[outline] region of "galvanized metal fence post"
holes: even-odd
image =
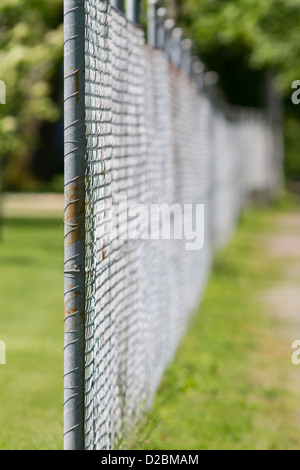
[[[214,71],[208,71],[204,73],[203,81],[204,91],[209,95],[211,99],[215,101],[218,100],[218,91],[217,86],[219,78],[217,73]]]
[[[163,50],[165,47],[166,34],[165,29],[165,23],[167,15],[167,10],[164,8],[159,8],[157,11],[157,47]]]
[[[65,138],[65,198],[64,221],[65,231],[64,240],[65,250],[64,273],[65,326],[64,365],[64,449],[69,450],[82,450],[84,446],[84,340],[85,318],[85,77],[84,64],[85,60],[84,2],[80,0],[64,0],[64,80],[65,126],[64,134]]]
[[[184,39],[182,42],[182,70],[189,76],[193,75],[192,74],[192,48],[193,44],[191,40],[189,39]]]
[[[138,22],[139,24],[140,14],[140,6],[141,0],[126,0],[126,15],[129,20],[137,24]]]
[[[123,2],[123,0],[111,0],[111,2],[112,6],[120,10],[121,11],[123,11],[124,7]]]
[[[157,4],[157,0],[148,0],[148,4],[147,25],[147,37],[148,45],[154,47],[156,47],[157,43],[157,14],[156,10]]]
[[[172,30],[174,29],[176,24],[174,20],[172,19],[167,19],[165,22],[164,26],[165,28],[165,45],[164,43],[166,55],[170,58],[171,56],[171,52],[172,34]]]
[[[203,92],[204,84],[204,76],[205,68],[204,64],[200,61],[199,61],[197,57],[193,57],[195,58],[192,58],[192,73],[198,92],[201,93]]]
[[[181,28],[176,27],[172,30],[171,39],[171,48],[170,52],[171,56],[171,61],[177,68],[181,68],[182,62],[182,38],[183,32]]]

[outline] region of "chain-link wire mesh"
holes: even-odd
[[[85,80],[85,134],[81,138],[86,152],[82,170],[85,177],[85,330],[84,383],[84,449],[113,449],[143,414],[150,407],[164,370],[173,357],[180,339],[184,334],[191,316],[198,306],[209,274],[213,251],[229,241],[250,191],[273,188],[272,127],[262,113],[242,110],[225,110],[216,106],[207,93],[199,93],[195,83],[171,64],[163,52],[146,46],[142,29],[127,20],[125,16],[106,1],[84,0],[84,8]],[[187,207],[204,206],[204,246],[196,250],[187,249],[187,238],[173,236],[177,221],[176,209]],[[170,239],[161,240],[162,218],[158,220],[154,237],[149,236],[149,214],[152,207],[171,208]],[[194,213],[184,212],[183,226],[192,226]],[[128,237],[128,226],[135,229],[139,236]]]

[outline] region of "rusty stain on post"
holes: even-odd
[[[79,103],[80,99],[80,84],[79,75],[79,71],[76,71],[75,73],[76,89],[76,102]]]
[[[80,193],[80,188],[78,185],[78,181],[74,183],[70,183],[65,189],[65,217],[64,215],[65,224],[67,224],[69,230],[66,231],[65,242],[66,245],[69,246],[75,243],[80,240],[84,237],[85,211],[85,202],[83,197],[78,197]]]
[[[64,298],[65,302],[64,319],[64,334],[65,340],[64,353],[64,450],[84,450],[84,366],[85,344],[85,101],[85,95],[79,91],[84,89],[85,70],[84,37],[84,2],[80,0],[64,0],[64,32],[65,36],[64,51],[65,72],[64,79],[65,123],[65,207],[64,214],[65,236],[65,248],[64,277],[65,281]]]

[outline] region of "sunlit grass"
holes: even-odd
[[[286,376],[291,367],[290,351],[276,336],[277,322],[265,314],[256,294],[281,276],[278,262],[270,262],[262,248],[261,236],[271,233],[281,212],[293,210],[293,203],[286,202],[280,207],[255,211],[244,216],[240,227],[230,246],[216,257],[214,269],[198,314],[192,320],[188,334],[183,341],[173,364],[169,367],[145,426],[139,429],[123,447],[137,449],[300,449],[299,424],[295,412],[298,395],[289,385]],[[7,343],[7,366],[0,365],[0,449],[61,449],[63,437],[63,235],[62,219],[44,218],[5,218],[0,246],[0,339]]]
[[[6,342],[6,365],[0,366],[0,449],[62,449],[63,393],[63,237],[62,221],[58,219],[19,219],[5,219],[0,244],[0,339]]]
[[[295,412],[299,398],[289,379],[293,367],[290,357],[290,345],[283,344],[277,334],[278,322],[264,313],[264,306],[259,300],[259,293],[270,283],[281,278],[280,266],[267,257],[262,247],[261,236],[272,232],[275,228],[277,218],[282,210],[291,210],[293,204],[285,202],[281,206],[249,213],[244,217],[236,235],[229,247],[217,255],[213,272],[199,311],[192,321],[188,332],[181,345],[174,361],[168,370],[155,400],[154,406],[142,428],[137,429],[125,444],[124,448],[169,450],[188,449],[300,449],[299,420]]]

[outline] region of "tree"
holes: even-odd
[[[300,0],[166,0],[165,4],[169,6],[173,16],[183,28],[187,36],[193,39],[196,51],[208,66],[219,73],[220,84],[227,100],[235,104],[247,106],[264,106],[267,91],[269,70],[276,76],[276,85],[285,100],[285,114],[286,170],[287,176],[300,179],[300,151],[299,147],[300,123],[300,106],[291,105],[292,83],[296,80],[300,80]]]
[[[293,137],[295,128],[300,134],[300,106],[291,108],[290,101],[292,82],[300,78],[300,0],[164,0],[171,14],[185,30],[186,36],[193,39],[196,53],[213,69],[219,73],[221,86],[227,100],[233,103],[249,106],[262,105],[265,94],[265,71],[272,68],[278,79],[278,85],[286,97],[287,122],[291,127],[287,133],[289,145],[294,156],[289,155],[287,161],[293,160],[293,168],[300,168],[297,140]],[[54,93],[57,82],[61,82],[63,53],[62,0],[2,0],[0,4],[0,80],[5,81],[7,90],[6,106],[0,104],[0,169],[6,161],[6,186],[10,189],[33,189],[35,184],[31,169],[33,152],[40,146],[42,129],[45,123],[57,122],[61,114],[60,106]]]
[[[206,56],[216,54],[220,51],[231,49],[238,49],[244,52],[244,61],[250,69],[275,69],[278,75],[280,88],[288,93],[295,76],[300,78],[300,0],[170,0],[166,2],[176,3],[176,16],[194,41],[198,51]]]
[[[30,168],[31,156],[34,150],[39,144],[39,130],[43,122],[53,122],[58,119],[60,112],[59,108],[53,97],[53,78],[61,73],[60,69],[63,55],[62,0],[41,1],[37,0],[3,0],[0,5],[0,62],[1,66],[0,79],[5,82],[7,93],[6,104],[0,106],[0,158],[7,160],[6,171],[6,187],[13,189],[32,189],[34,183]]]

